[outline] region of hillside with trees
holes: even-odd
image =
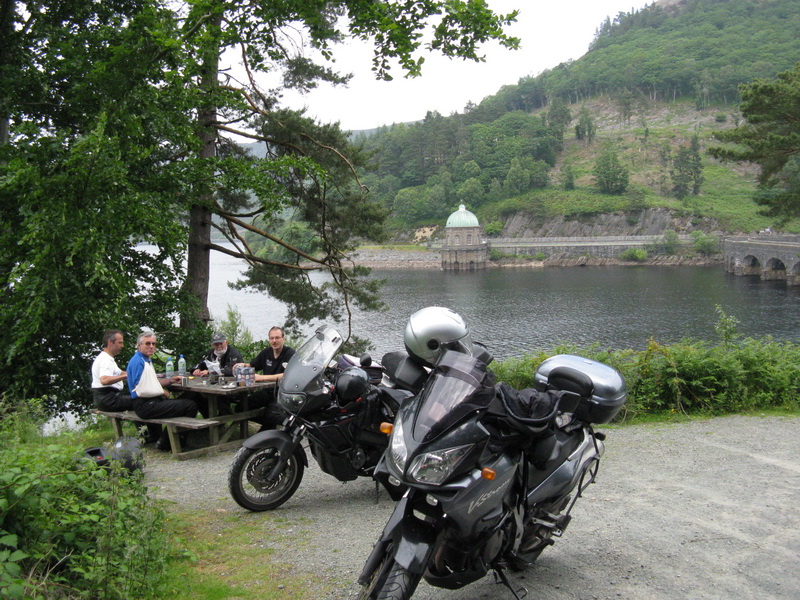
[[[489,226],[489,233],[501,233],[510,216],[521,211],[539,221],[554,217],[659,208],[694,215],[725,231],[747,231],[773,225],[774,221],[761,215],[752,199],[756,190],[756,169],[745,164],[719,161],[709,155],[720,133],[741,124],[738,86],[758,77],[770,78],[800,62],[796,33],[800,25],[800,4],[789,0],[690,0],[655,3],[638,11],[622,13],[600,25],[589,52],[580,59],[524,79],[450,117],[430,111],[422,122],[389,126],[359,139],[374,158],[365,182],[374,197],[392,212],[392,225],[398,232],[421,225],[440,224],[459,203],[464,203]],[[785,229],[796,230],[794,223],[783,223]]]

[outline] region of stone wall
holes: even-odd
[[[673,230],[680,234],[698,230],[708,233],[720,231],[722,228],[716,220],[708,218],[699,219],[695,216],[679,216],[665,209],[647,209],[631,214],[615,213],[594,215],[583,218],[573,218],[557,217],[545,220],[537,219],[523,213],[516,213],[507,220],[501,235],[508,238],[545,237],[581,237],[604,236],[656,235],[662,235],[667,230]]]

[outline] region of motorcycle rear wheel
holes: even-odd
[[[391,545],[387,550],[381,562],[375,570],[369,583],[363,587],[358,596],[357,600],[410,600],[420,581],[422,575],[413,575],[394,560],[394,551]]]
[[[236,453],[228,475],[229,490],[234,500],[242,507],[252,511],[263,511],[275,509],[291,498],[301,483],[305,467],[302,447],[299,447],[289,459],[276,481],[269,482],[265,479],[280,456],[280,449],[275,445],[271,444],[261,448],[253,449],[243,447]]]

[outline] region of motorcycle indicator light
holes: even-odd
[[[380,432],[390,436],[393,431],[394,427],[392,423],[384,422],[382,422],[379,427]]]
[[[486,467],[481,470],[481,477],[484,479],[491,481],[495,479],[497,474],[494,470]]]

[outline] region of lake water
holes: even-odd
[[[531,269],[489,269],[484,271],[456,273],[433,270],[409,270],[373,271],[373,276],[386,279],[383,295],[388,312],[355,314],[353,333],[370,340],[375,345],[374,356],[403,348],[402,335],[407,317],[417,309],[432,305],[447,306],[464,316],[473,333],[473,338],[486,344],[500,360],[567,343],[582,345],[597,343],[604,347],[642,349],[651,337],[662,343],[673,343],[687,337],[715,340],[716,305],[720,305],[726,314],[739,318],[738,332],[751,336],[771,335],[778,339],[800,342],[800,289],[778,281],[764,282],[752,277],[737,277],[725,273],[723,267],[586,267]],[[247,327],[257,339],[266,339],[269,326],[282,324],[287,314],[286,308],[265,294],[231,290],[226,283],[236,280],[244,268],[242,261],[212,252],[211,284],[208,303],[213,316],[223,320],[228,304],[238,309]]]

